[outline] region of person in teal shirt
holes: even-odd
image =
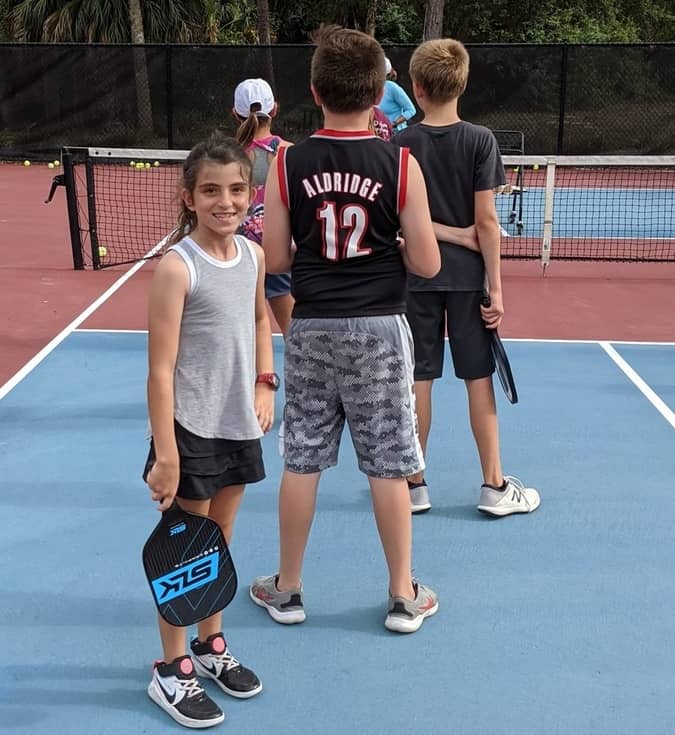
[[[395,132],[402,130],[407,127],[407,123],[416,113],[416,109],[413,103],[401,86],[396,81],[397,75],[389,59],[385,57],[386,78],[383,97],[378,106],[378,107],[389,119]]]

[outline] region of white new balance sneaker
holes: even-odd
[[[537,489],[525,487],[521,481],[511,476],[505,476],[506,486],[504,490],[498,490],[488,485],[482,484],[478,507],[479,511],[498,517],[520,513],[531,513],[540,506],[540,497]]]

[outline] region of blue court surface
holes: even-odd
[[[675,526],[671,518],[675,488],[675,345],[612,345],[663,403],[657,408],[598,343],[508,342],[522,402],[514,407],[499,399],[505,469],[540,489],[543,503],[535,514],[491,520],[476,512],[479,481],[478,460],[469,432],[463,385],[450,376],[436,384],[434,425],[427,474],[434,508],[415,519],[415,574],[440,592],[441,608],[415,635],[399,636],[385,631],[386,572],[372,516],[366,480],[357,472],[351,446],[345,440],[339,467],[325,474],[305,567],[306,624],[286,627],[276,624],[247,598],[252,576],[275,572],[277,560],[276,498],[281,465],[276,449],[276,428],[264,441],[268,479],[247,489],[232,547],[240,578],[240,591],[224,615],[225,632],[233,653],[261,675],[264,693],[248,701],[233,700],[205,684],[225,709],[226,721],[212,732],[287,735],[389,734],[669,735],[675,732],[673,641],[675,637]],[[152,735],[183,731],[145,695],[153,659],[160,655],[154,608],[141,565],[141,545],[159,518],[140,476],[147,449],[145,396],[146,334],[80,331],[72,334],[0,402],[0,458],[3,574],[0,590],[2,641],[0,729],[19,735]]]
[[[646,189],[616,188],[566,187],[555,190],[553,204],[553,236],[561,238],[624,238],[669,240],[673,239],[673,218],[675,214],[675,188],[658,188]],[[541,236],[544,218],[545,189],[541,187],[530,187],[526,185],[523,195],[523,236]],[[507,224],[513,201],[513,196],[497,196],[495,200],[500,221],[510,235],[516,234],[515,224]]]

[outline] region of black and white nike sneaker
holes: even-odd
[[[223,722],[224,714],[215,702],[206,694],[196,677],[195,670],[190,655],[177,658],[171,663],[155,662],[152,679],[148,688],[148,696],[176,721],[185,727],[194,728],[206,728]]]
[[[199,642],[198,638],[194,638],[191,642],[191,648],[195,661],[195,668],[200,676],[207,676],[214,680],[225,693],[237,698],[250,698],[262,691],[262,684],[254,672],[240,664],[238,660],[230,653],[223,635],[220,633],[209,636],[205,642]]]

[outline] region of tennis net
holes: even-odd
[[[508,155],[503,158],[509,183],[495,197],[502,231],[502,257],[520,259],[540,259],[544,267],[552,259],[576,260],[675,261],[675,156],[627,156],[562,157]],[[161,254],[167,237],[177,222],[181,166],[188,152],[136,149],[68,148],[63,151],[64,174],[75,268],[99,268],[133,262]]]

